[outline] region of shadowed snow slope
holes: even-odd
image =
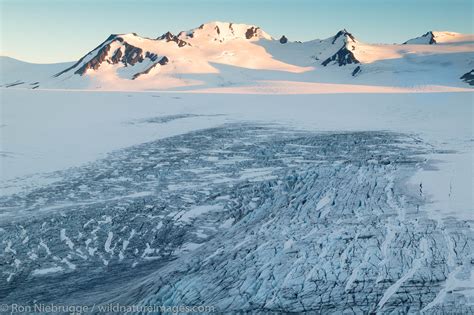
[[[408,41],[402,45],[390,44],[366,44],[344,29],[327,39],[304,42],[275,40],[258,26],[223,22],[211,22],[194,29],[176,34],[168,32],[154,39],[141,37],[134,33],[109,36],[105,41],[72,65],[60,67],[56,65],[44,66],[41,71],[34,70],[30,73],[14,70],[15,62],[8,60],[9,67],[2,67],[1,84],[6,87],[52,89],[85,89],[141,91],[146,90],[205,90],[225,87],[233,92],[243,92],[250,86],[264,93],[267,86],[272,86],[275,93],[282,93],[279,82],[292,81],[301,93],[320,93],[322,89],[312,83],[345,84],[344,91],[358,90],[357,85],[368,87],[383,86],[391,92],[401,88],[405,91],[438,91],[469,89],[470,85],[460,78],[473,69],[474,36],[448,32],[429,32],[422,36]],[[26,69],[24,64],[18,64],[19,68]]]

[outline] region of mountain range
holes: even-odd
[[[209,22],[191,30],[175,34],[168,32],[154,38],[145,38],[134,33],[110,35],[106,40],[75,62],[44,65],[30,64],[6,57],[1,57],[0,83],[3,87],[53,89],[122,90],[193,90],[212,91],[218,89],[232,91],[237,91],[247,88],[285,89],[303,92],[336,84],[346,87],[363,86],[437,90],[465,90],[474,84],[474,35],[449,32],[428,32],[422,36],[411,39],[402,44],[369,44],[362,41],[345,29],[326,39],[303,42],[295,41],[285,36],[274,38],[257,26],[224,22]]]

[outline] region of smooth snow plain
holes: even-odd
[[[2,247],[3,259],[13,263],[2,266],[4,301],[17,296],[23,285],[39,280],[54,285],[68,279],[105,279],[98,268],[81,278],[74,274],[85,272],[95,258],[103,268],[125,275],[122,280],[136,278],[131,289],[148,295],[121,296],[115,301],[140,303],[213,302],[220,309],[229,311],[252,310],[249,300],[261,310],[288,311],[320,310],[393,311],[403,306],[402,292],[411,298],[410,279],[421,277],[428,290],[419,290],[421,304],[410,310],[427,312],[439,306],[461,301],[472,309],[474,287],[466,285],[474,274],[468,254],[456,251],[462,239],[467,249],[472,248],[473,200],[473,94],[469,92],[451,93],[385,93],[293,95],[58,91],[3,89],[1,93],[1,127],[0,131]],[[438,222],[434,229],[447,240],[436,245],[437,236],[423,236],[415,248],[402,252],[409,262],[389,263],[395,256],[391,242],[413,231],[389,220],[379,232],[350,230],[324,235],[299,215],[311,205],[321,218],[334,218],[334,211],[346,211],[339,203],[344,197],[336,188],[340,184],[348,198],[360,189],[367,183],[367,205],[396,209],[397,220],[415,228],[430,226],[417,216]],[[270,265],[276,278],[248,269],[245,278],[236,282],[243,291],[220,291],[232,296],[232,302],[209,289],[218,278],[206,277],[206,269],[192,273],[167,261],[175,259],[187,266],[198,260],[203,267],[234,251],[245,250],[246,254],[271,251],[277,240],[282,251],[270,261],[265,255],[248,260],[248,256],[234,267],[245,266],[251,261]],[[56,240],[38,238],[37,249],[20,249],[33,238],[21,224],[31,212],[39,221],[57,216],[68,219],[68,210],[101,207],[96,217],[80,217],[66,225],[54,226]],[[153,234],[124,225],[119,231],[107,227],[132,204],[143,209],[150,222],[161,221],[149,231],[167,231],[181,241],[152,246]],[[345,279],[337,296],[357,295],[358,290],[369,297],[345,301],[342,309],[321,301],[315,306],[306,281],[338,282],[340,277]],[[382,258],[376,260],[376,251],[367,249],[365,255],[353,242],[340,255],[331,254],[348,232],[360,240],[369,240],[379,233],[387,239],[379,246]],[[281,195],[295,193],[288,205],[297,202],[298,217],[284,211],[281,218],[271,216],[257,231],[249,224],[282,205]],[[430,274],[426,264],[437,246],[446,246],[439,249],[447,263],[445,280],[435,268],[429,279],[440,279],[434,287],[423,275]],[[312,252],[302,240],[320,243],[319,263],[327,261],[324,279],[316,269],[304,271]],[[163,281],[150,271],[167,273],[182,272],[187,282],[175,282],[176,292],[165,286],[153,291],[153,281]],[[372,296],[365,286],[360,287],[361,279],[371,279],[371,264],[384,266],[375,283],[384,289]],[[264,232],[263,241],[273,224],[282,228],[282,233],[253,248],[250,234]],[[393,164],[392,156],[398,156],[395,161],[406,160],[405,178],[391,169],[372,165]],[[238,213],[228,217],[223,214],[234,201],[245,206]],[[99,286],[96,297],[101,303],[114,297],[105,293],[110,287]],[[123,271],[113,257],[138,269],[135,275]],[[249,284],[260,277],[265,277],[261,292]],[[196,282],[207,285],[200,298],[195,296]],[[330,263],[328,257],[348,263],[348,270]],[[303,197],[295,187],[306,192],[317,186],[320,190]],[[361,223],[371,214],[362,212],[353,220]],[[291,223],[293,219],[302,228],[293,236]],[[184,232],[191,224],[197,224],[191,238]],[[293,263],[278,273],[277,265],[285,261]],[[246,194],[233,196],[230,187],[237,187]],[[72,294],[70,300],[75,298],[91,301],[92,297]],[[161,208],[156,203],[161,198],[171,205]],[[54,289],[50,296],[44,295],[46,301],[57,300]],[[166,169],[159,176],[144,170]],[[52,228],[44,220],[40,234]],[[32,288],[24,294],[26,300],[36,293]],[[456,236],[450,232],[454,225],[461,226]],[[266,199],[257,193],[258,189],[273,197]],[[382,193],[384,198],[373,199],[372,193]],[[94,186],[96,181],[107,181],[106,186]],[[458,290],[461,297],[452,298],[452,290]],[[294,291],[301,296],[298,304],[292,295]],[[39,263],[33,269],[25,259]],[[295,175],[282,174],[294,167]],[[337,281],[329,277],[328,270],[332,270]],[[231,241],[219,244],[220,236]],[[405,197],[396,194],[405,190],[409,192]],[[287,180],[290,188],[279,188]],[[206,190],[204,183],[218,188]],[[135,178],[130,172],[146,174]],[[162,269],[149,264],[158,261]],[[233,265],[219,265],[225,271]],[[83,235],[94,225],[90,236]],[[208,155],[192,155],[197,150]],[[254,165],[246,162],[263,159]],[[306,172],[303,166],[313,162]],[[139,237],[141,243],[130,246]],[[111,275],[112,283],[120,283]],[[212,197],[221,188],[221,195]],[[129,261],[132,249],[135,258]],[[248,165],[241,169],[233,165]],[[78,288],[87,285],[79,281]]]

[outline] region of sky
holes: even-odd
[[[224,21],[250,24],[259,26],[275,38],[285,35],[291,40],[306,40],[328,38],[344,27],[360,40],[369,43],[400,43],[423,34],[430,30],[446,30],[464,33],[473,33],[473,0],[467,0],[266,0],[154,0],[0,0],[0,55],[7,56],[34,63],[50,63],[76,60],[105,40],[110,34],[135,32],[139,35],[154,38],[168,31],[175,33],[197,27],[203,23],[211,21]]]

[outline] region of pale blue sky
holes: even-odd
[[[0,26],[1,44],[0,54],[31,62],[46,63],[76,60],[103,41],[109,34],[135,32],[142,36],[156,37],[169,30],[173,32],[194,28],[205,22],[217,20],[258,25],[275,38],[284,34],[291,40],[307,40],[332,36],[340,29],[346,28],[362,41],[377,43],[401,42],[431,30],[447,30],[465,33],[473,33],[473,0],[465,0],[292,0],[285,1],[271,0],[205,0],[199,1],[183,0],[143,1],[121,0],[0,0],[1,18]]]

